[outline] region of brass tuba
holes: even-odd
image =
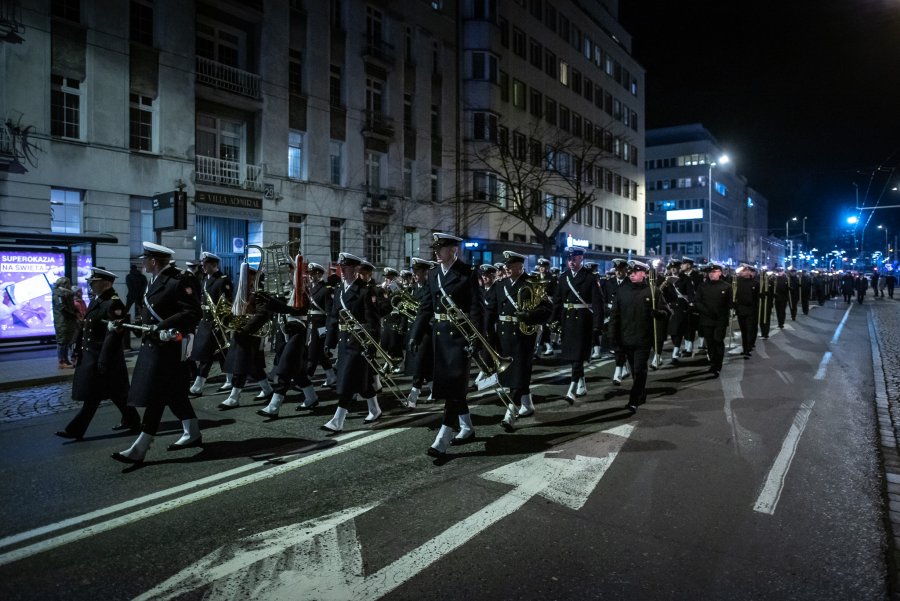
[[[297,240],[291,240],[286,242],[274,243],[267,246],[253,245],[247,245],[248,250],[255,249],[260,255],[260,259],[257,276],[253,292],[262,291],[273,297],[287,298],[293,287],[291,272],[292,262],[288,250],[291,245],[297,243]]]
[[[231,314],[231,307],[224,295],[220,296],[219,301],[214,303],[209,291],[205,292],[207,304],[208,317],[212,324],[212,333],[219,350],[224,354],[230,346],[230,342],[228,334],[228,330],[225,325],[225,319],[233,317]]]
[[[545,295],[545,288],[543,284],[539,282],[528,282],[520,288],[517,294],[517,311],[530,312],[539,306]],[[523,321],[519,321],[519,329],[522,334],[530,336],[535,334],[540,326],[536,325],[528,325]]]

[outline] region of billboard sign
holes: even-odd
[[[0,340],[10,340],[29,337],[51,336],[55,334],[52,304],[52,284],[65,274],[65,255],[60,252],[51,252],[19,251],[12,249],[0,249]]]

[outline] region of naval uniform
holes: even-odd
[[[758,330],[758,323],[760,307],[760,288],[759,283],[755,277],[738,277],[735,294],[735,311],[741,333],[742,350],[745,355],[749,355],[754,346]]]
[[[140,417],[134,407],[127,406],[129,379],[123,352],[123,334],[108,329],[106,321],[121,320],[127,316],[125,306],[112,287],[98,295],[90,302],[84,320],[80,340],[76,347],[77,362],[72,389],[72,398],[83,403],[81,409],[65,428],[65,432],[76,438],[83,437],[102,399],[111,399],[122,415],[122,425],[135,428],[140,424]]]
[[[518,305],[519,292],[529,285],[530,278],[524,274],[514,281],[510,278],[504,279],[492,286],[496,293],[492,295],[492,302],[486,306],[486,319],[489,328],[496,328],[499,345],[497,349],[500,355],[513,359],[511,365],[498,376],[501,385],[510,389],[510,398],[514,404],[518,406],[523,395],[530,394],[530,386],[533,364],[534,350],[537,332],[526,334],[521,331],[521,324],[533,325],[545,322],[552,311],[551,303],[544,296],[536,308],[526,311]],[[533,288],[540,289],[540,285]]]
[[[427,292],[423,297],[412,328],[411,341],[420,348],[428,332],[432,332],[435,371],[432,390],[435,398],[445,400],[443,425],[453,429],[458,428],[459,416],[469,413],[466,395],[469,383],[470,355],[469,342],[448,318],[443,299],[447,295],[462,313],[466,314],[475,328],[482,328],[484,307],[476,269],[457,258],[445,273],[443,266],[439,265],[428,272],[426,282]],[[478,352],[482,349],[474,348],[471,352]]]
[[[306,362],[307,376],[312,377],[320,364],[326,372],[332,369],[332,362],[326,351],[325,338],[327,317],[332,307],[334,288],[322,279],[307,288],[309,303],[307,315],[308,319]]]
[[[351,333],[347,325],[341,322],[340,313],[343,310],[349,311],[357,322],[377,341],[379,320],[376,294],[374,289],[359,277],[349,284],[342,281],[336,285],[331,311],[327,321],[326,347],[331,348],[337,347],[338,358],[336,367],[337,373],[336,389],[338,396],[338,406],[345,409],[350,409],[355,393],[367,399],[374,397],[376,393],[374,389],[374,374],[364,355],[364,348]]]
[[[583,267],[574,273],[569,268],[561,274],[553,302],[553,315],[550,321],[559,321],[561,325],[561,358],[572,364],[571,382],[576,382],[584,377],[584,362],[590,357],[593,332],[600,330],[603,320],[604,310],[600,287],[596,284],[596,276],[589,270]]]
[[[700,330],[706,342],[710,364],[710,371],[717,373],[721,371],[724,358],[725,339],[732,306],[732,292],[731,285],[720,278],[718,281],[706,280],[697,289],[695,300],[695,306],[699,313]]]
[[[188,399],[188,363],[183,359],[182,341],[160,341],[159,332],[173,328],[186,337],[193,333],[202,316],[199,300],[193,287],[197,280],[171,265],[161,271],[149,285],[145,294],[142,321],[146,325],[155,325],[157,330],[144,335],[132,378],[127,404],[134,407],[146,407],[142,422],[142,432],[155,437],[165,406],[169,407],[179,420],[196,419],[195,414]]]
[[[204,278],[202,284],[201,306],[204,311],[203,317],[198,325],[190,360],[198,362],[198,376],[204,378],[208,376],[214,360],[218,359],[222,367],[224,367],[224,355],[218,345],[213,331],[215,327],[211,314],[215,305],[207,306],[207,293],[211,298],[213,303],[218,303],[220,298],[224,297],[230,305],[233,299],[233,290],[230,278],[219,270]]]

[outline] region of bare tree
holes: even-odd
[[[519,131],[509,132],[502,127],[484,127],[488,139],[470,141],[464,169],[470,174],[472,186],[457,201],[464,204],[467,228],[491,216],[501,216],[500,224],[522,223],[542,247],[542,252],[548,256],[554,253],[558,236],[576,216],[581,214],[584,209],[593,210],[593,204],[606,190],[610,191],[618,159],[616,146],[628,141],[614,136],[609,130],[591,125],[581,138],[554,127],[533,125],[527,133]],[[481,130],[480,124],[476,124],[476,131]]]

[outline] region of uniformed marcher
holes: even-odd
[[[804,315],[809,315],[810,299],[812,291],[812,280],[810,274],[805,270],[801,270],[799,276],[799,296],[801,309]]]
[[[571,364],[570,385],[565,398],[571,404],[579,397],[587,394],[584,372],[584,362],[590,358],[592,337],[593,333],[600,330],[604,314],[603,300],[594,275],[582,267],[585,248],[570,245],[565,250],[568,269],[559,277],[556,295],[553,300],[553,315],[550,322],[558,321],[561,326],[561,358]]]
[[[266,408],[257,410],[258,415],[272,419],[277,418],[292,380],[302,390],[304,397],[303,406],[311,407],[318,403],[318,399],[315,390],[308,376],[306,358],[308,335],[307,313],[309,309],[304,282],[300,290],[292,286],[287,299],[271,296],[258,292],[257,301],[265,302],[267,312],[277,316],[276,323],[286,341],[278,362],[272,369],[272,376],[274,380],[272,397]],[[299,280],[294,270],[303,268],[291,262],[291,281]]]
[[[128,402],[131,407],[145,407],[140,435],[128,449],[112,454],[114,459],[127,463],[142,462],[158,429],[164,411],[167,406],[182,423],[183,435],[169,447],[170,451],[202,445],[202,439],[197,418],[188,398],[188,349],[184,348],[184,337],[190,338],[203,314],[193,286],[194,279],[170,264],[174,251],[167,247],[148,242],[143,242],[142,266],[152,279],[145,294],[142,324],[154,328],[142,336],[142,344],[133,373]],[[172,337],[169,333],[173,330],[181,335]]]
[[[614,272],[614,276],[607,280],[604,288],[606,307],[607,311],[611,310],[615,296],[619,288],[629,284],[628,267],[628,263],[626,259],[622,258],[617,258],[613,260]],[[629,370],[624,352],[613,344],[613,348],[615,363],[615,367],[612,380],[615,385],[620,385],[623,378],[629,376]]]
[[[380,312],[383,317],[380,339],[380,345],[395,361],[398,366],[402,362],[406,329],[406,321],[400,313],[392,309],[391,298],[401,290],[399,282],[399,270],[386,266],[383,270],[384,277],[382,284],[378,287]]]
[[[407,350],[405,367],[407,375],[412,377],[411,387],[405,403],[406,408],[415,408],[425,383],[433,380],[434,364],[434,354],[431,331],[426,328],[421,342],[414,351]],[[414,279],[412,294],[413,299],[419,307],[430,293],[427,283],[428,272],[437,264],[419,257],[413,257],[411,261],[411,268]],[[412,323],[407,334],[407,347],[412,335]],[[490,269],[496,271],[491,264]]]
[[[784,271],[782,267],[776,267],[774,276],[771,281],[771,285],[774,296],[774,305],[778,328],[783,329],[786,316],[786,309],[790,301],[790,282],[788,276]]]
[[[732,307],[732,290],[730,285],[721,279],[722,271],[722,266],[716,263],[711,263],[708,278],[697,289],[695,300],[695,306],[699,313],[699,325],[707,346],[710,365],[709,372],[717,378],[721,371],[723,363],[725,350],[725,339]]]
[[[789,269],[787,274],[789,285],[788,284],[789,300],[789,307],[792,322],[796,320],[798,306],[800,299],[800,279],[795,267],[791,266]]]
[[[467,338],[470,332],[462,333],[459,328],[467,320],[471,325],[467,326],[482,335],[484,305],[482,301],[477,271],[458,257],[461,238],[451,234],[435,232],[433,236],[433,248],[439,265],[428,272],[427,280],[428,294],[424,296],[411,330],[410,350],[415,353],[423,342],[427,333],[432,332],[435,366],[433,388],[434,397],[445,401],[442,425],[433,443],[427,450],[427,454],[439,458],[443,457],[456,431],[458,441],[462,442],[474,436],[474,430],[466,398],[469,383],[470,353],[480,352],[477,341]]]
[[[383,414],[378,404],[372,371],[364,355],[367,350],[352,333],[353,329],[362,328],[377,341],[378,333],[377,293],[358,273],[364,259],[350,253],[339,253],[338,261],[341,268],[341,280],[335,291],[332,309],[327,322],[326,347],[331,348],[337,347],[337,384],[338,406],[333,417],[320,428],[332,433],[342,432],[345,420],[355,396],[359,394],[367,400],[369,412],[364,422],[371,423]]]
[[[741,334],[742,354],[749,358],[754,347],[758,329],[758,323],[760,307],[760,285],[756,275],[756,269],[750,264],[741,264],[734,274],[736,278],[735,301],[734,309],[736,314]]]
[[[266,328],[272,317],[267,307],[266,298],[258,298],[255,289],[259,271],[245,262],[242,265],[231,313],[234,318],[242,320],[233,329],[229,350],[226,360],[226,369],[232,376],[233,386],[227,398],[218,405],[219,409],[224,411],[240,407],[240,397],[250,377],[259,384],[261,391],[255,398],[260,400],[270,398],[274,392],[267,375],[264,347]]]
[[[310,262],[307,267],[307,274],[309,281],[307,289],[309,304],[308,318],[307,361],[307,375],[311,378],[321,364],[326,377],[324,386],[335,386],[337,378],[330,356],[325,345],[327,315],[331,312],[334,292],[334,287],[323,279],[325,272],[324,267],[318,263]],[[307,408],[314,405],[310,404]]]
[[[619,287],[610,311],[609,333],[614,343],[625,356],[633,375],[633,385],[629,393],[629,401],[626,407],[631,413],[635,413],[638,406],[646,402],[646,383],[648,372],[648,363],[654,340],[654,319],[669,317],[669,311],[661,294],[657,289],[655,300],[652,296],[650,287],[646,279],[650,266],[639,261],[628,261],[628,282]]]
[[[695,350],[695,345],[700,346],[698,338],[699,318],[694,302],[697,288],[704,280],[704,276],[695,266],[695,260],[684,255],[681,260],[681,271],[684,281],[680,282],[679,288],[691,307],[688,316],[688,322],[684,331],[684,345],[683,356],[691,356]]]
[[[555,296],[557,284],[557,277],[550,272],[551,266],[549,259],[542,257],[537,260],[537,268],[538,272],[537,283],[543,286],[547,297],[551,299]],[[536,351],[545,356],[551,356],[553,353],[553,347],[551,339],[551,328],[545,323],[540,329],[538,344]]]
[[[201,306],[203,310],[203,318],[198,325],[190,360],[198,362],[197,376],[190,389],[191,394],[197,396],[201,395],[213,362],[218,360],[224,373],[225,351],[219,345],[223,342],[227,343],[228,336],[223,332],[217,332],[212,313],[220,298],[224,298],[229,305],[233,302],[233,288],[230,278],[219,270],[220,257],[212,253],[203,252],[200,261],[203,272],[201,283]]]
[[[140,426],[140,417],[135,408],[127,405],[129,382],[123,347],[123,330],[108,327],[127,317],[125,306],[112,286],[117,275],[100,267],[95,267],[87,280],[93,293],[93,298],[87,309],[80,336],[75,349],[75,371],[72,390],[72,398],[83,403],[81,409],[63,430],[55,433],[59,437],[81,440],[102,400],[111,399],[122,415],[120,423],[113,430],[129,429],[136,432]]]
[[[774,288],[774,274],[764,268],[760,273],[759,282],[760,286],[759,319],[759,331],[761,338],[768,339],[770,330],[772,311],[775,297]]]
[[[481,298],[486,308],[496,302],[496,295],[501,286],[500,285],[501,280],[497,277],[499,273],[495,266],[488,264],[484,264],[479,269],[481,289]],[[499,346],[498,333],[496,327],[496,323],[488,323],[487,316],[487,312],[485,309],[484,316],[484,322],[481,326],[487,341],[491,348],[495,349]],[[485,349],[481,349],[482,356],[487,360],[488,356],[485,351]],[[479,373],[477,379],[484,377],[484,373]]]
[[[511,428],[516,417],[527,417],[535,414],[530,389],[534,349],[537,333],[535,325],[546,321],[552,311],[552,307],[540,284],[535,284],[524,272],[525,255],[505,250],[503,254],[510,277],[497,284],[497,289],[486,309],[488,328],[496,327],[499,345],[496,349],[501,355],[512,359],[511,365],[499,375],[499,383],[508,389],[511,402],[519,408],[518,415],[512,415],[509,409],[504,419],[504,427]]]

